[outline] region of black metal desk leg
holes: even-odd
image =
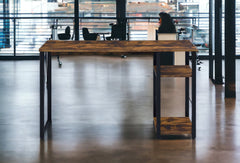
[[[157,138],[159,139],[161,136],[161,132],[160,128],[161,124],[161,118],[160,120],[161,116],[161,85],[160,70],[160,54],[156,54],[156,66],[157,64],[156,73],[157,74],[156,77],[155,89],[156,97],[156,111],[157,127]]]
[[[44,53],[42,52],[40,52],[40,138],[43,139],[44,137],[44,127],[45,129],[44,124],[44,99],[45,81],[44,66]]]
[[[185,117],[189,117],[189,77],[186,77],[185,80]],[[185,65],[189,65],[189,52],[185,52]]]
[[[51,57],[51,53],[48,53],[47,56],[47,62],[48,60],[47,67],[47,84],[48,100],[48,123],[51,123],[52,119],[52,81],[51,77],[52,67],[51,63],[52,61]]]
[[[156,115],[156,90],[155,92],[156,88],[155,90],[156,84],[156,78],[154,70],[153,71],[153,116],[155,119]]]
[[[195,139],[196,135],[196,52],[192,52],[192,138]]]
[[[156,85],[156,77],[155,68],[154,70],[155,66],[154,68],[156,62],[155,59],[156,59],[155,55],[156,55],[154,52],[153,57],[153,117],[156,118],[156,90],[155,92],[156,88],[155,89]]]

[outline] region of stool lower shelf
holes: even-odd
[[[164,66],[160,66],[161,77],[192,77],[192,70],[189,65],[162,65]],[[154,70],[155,74],[156,75],[157,66],[154,66]]]
[[[161,135],[180,135],[191,134],[192,132],[192,124],[189,118],[190,117],[161,117],[161,126],[160,131],[161,129]],[[154,118],[154,122],[155,132],[157,128],[156,129],[157,120],[155,116]]]

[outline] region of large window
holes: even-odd
[[[11,54],[15,52],[17,55],[38,54],[38,49],[42,44],[45,41],[51,37],[52,32],[50,26],[54,24],[58,24],[58,33],[63,33],[67,25],[71,27],[71,35],[73,32],[74,4],[74,0],[2,0],[0,6],[0,10],[3,11],[3,2],[8,5],[5,12],[5,16],[17,16],[22,18],[14,19],[0,19],[1,30],[0,31],[0,55]],[[209,27],[208,22],[208,13],[209,7],[208,0],[126,0],[127,31],[130,40],[144,40],[148,39],[148,29],[149,25],[153,25],[158,26],[158,13],[163,11],[170,13],[176,23],[177,28],[186,27],[189,37],[194,36],[196,41],[201,42],[208,42],[208,31]],[[90,32],[111,32],[111,28],[110,23],[116,23],[116,0],[79,0],[79,14],[80,18],[79,22],[80,28],[80,40],[82,40],[82,27],[88,27]],[[239,53],[240,41],[240,26],[239,21],[240,0],[236,0],[236,26],[237,48],[237,53]],[[52,19],[51,16],[68,17],[61,19]],[[197,33],[190,34],[189,32],[192,32],[193,26]],[[45,19],[38,17],[46,17]],[[4,17],[3,12],[1,17]]]
[[[9,37],[10,33],[9,28],[9,19],[0,19],[0,49],[2,48],[6,48],[10,46],[10,42]],[[1,14],[0,17],[8,17],[9,15],[9,1],[7,0],[2,0],[4,1],[0,1],[0,11],[3,11],[0,14]]]
[[[79,0],[79,4],[80,16],[84,17],[111,17],[116,16],[116,1],[114,0]]]

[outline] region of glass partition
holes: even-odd
[[[88,28],[89,32],[92,33],[105,33],[105,36],[101,35],[100,35],[103,40],[103,36],[104,37],[111,35],[106,33],[111,33],[111,28],[110,24],[112,23],[116,23],[116,19],[106,19],[116,17],[116,0],[79,0],[79,7],[80,25],[79,27],[80,31],[80,40],[83,40],[82,29],[83,28]]]
[[[116,17],[116,0],[79,0],[79,9],[80,17]]]
[[[38,55],[38,48],[46,40],[51,39],[52,31],[51,26],[53,25],[57,26],[57,33],[64,33],[66,26],[70,26],[71,30],[71,34],[73,34],[74,6],[74,0],[9,0],[4,0],[0,2],[0,7],[3,11],[0,16],[0,56],[5,55],[11,55],[14,53],[17,55]],[[126,0],[127,32],[130,40],[147,40],[149,27],[150,26],[158,27],[158,12],[169,12],[175,22],[177,29],[185,28],[185,30],[182,34],[182,39],[191,39],[196,45],[200,45],[199,48],[201,51],[200,55],[208,55],[207,51],[209,26],[208,23],[208,6],[209,8],[208,0],[130,0]],[[103,33],[107,33],[111,32],[111,28],[110,23],[116,23],[116,0],[79,0],[79,10],[80,40],[83,40],[81,31],[82,27],[88,27],[90,32]],[[238,22],[239,17],[240,2],[236,1],[236,38],[237,44],[236,51],[238,55],[240,52],[240,37],[239,33],[240,26]],[[4,12],[4,2],[9,8],[6,7]]]
[[[128,23],[129,27],[129,32],[130,40],[136,40],[143,39],[141,40],[156,39],[154,37],[156,29],[158,29],[158,20],[160,12],[164,12],[169,13],[172,17],[175,24],[176,28],[179,33],[179,39],[186,39],[190,40],[201,50],[201,54],[207,55],[209,38],[208,29],[209,29],[208,22],[209,21],[208,16],[208,0],[187,0],[189,1],[183,0],[167,0],[163,1],[153,0],[127,0],[126,8],[127,12],[127,16],[129,19]]]
[[[10,17],[9,16],[9,0],[4,0],[0,1],[0,18],[3,18],[1,19],[0,20],[0,50],[2,49],[9,48],[11,46],[10,43],[10,20],[6,18]]]

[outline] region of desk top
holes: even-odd
[[[183,51],[196,52],[198,51],[196,47],[188,40],[174,40],[164,41],[160,40],[148,41],[149,40],[143,41],[71,41],[53,40],[49,40],[38,50],[41,52],[91,52],[96,53],[100,52],[107,53],[130,52],[163,52],[170,52]]]

